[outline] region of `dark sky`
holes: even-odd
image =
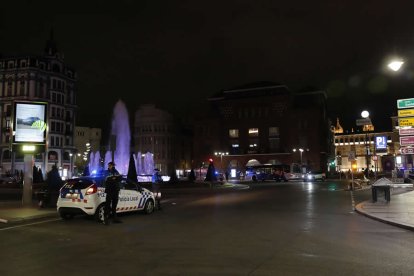
[[[327,91],[329,99],[329,113],[332,120],[341,117],[345,128],[350,128],[362,109],[367,108],[371,113],[374,123],[381,128],[390,128],[389,116],[396,111],[395,99],[414,96],[412,79],[414,39],[414,2],[397,0],[319,1],[226,0],[216,1],[194,0],[182,1],[152,0],[82,1],[17,1],[1,3],[0,30],[0,54],[5,56],[15,54],[39,54],[43,49],[52,26],[60,52],[64,53],[66,62],[77,70],[79,79],[78,88],[79,124],[105,128],[109,126],[110,115],[117,99],[123,99],[131,112],[142,103],[156,103],[171,110],[185,111],[205,103],[205,99],[221,90],[257,81],[269,81],[286,84],[293,90],[311,86]],[[403,56],[406,62],[405,71],[398,75],[391,75],[383,70],[386,58],[396,54]],[[97,100],[103,102],[97,106]]]

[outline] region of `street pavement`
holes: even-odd
[[[36,199],[33,199],[32,204],[23,205],[21,201],[11,200],[0,200],[0,224],[7,224],[27,222],[32,221],[37,219],[54,218],[59,218],[59,215],[57,211],[56,207],[50,207],[40,208]],[[224,189],[229,188],[244,189],[249,187],[246,185],[219,182],[215,184],[211,185],[207,185],[203,182],[197,183],[192,184],[191,188],[193,191],[196,190],[204,189],[204,190],[213,188],[216,189]],[[169,190],[170,195],[176,192],[180,192],[185,185],[175,185],[175,187],[169,188],[162,187],[162,190],[165,191]],[[141,185],[151,189],[150,185]],[[162,205],[163,200],[161,200]]]
[[[401,193],[401,190],[395,189],[391,189],[391,199],[388,203],[382,194],[379,193],[377,203],[370,200],[359,203],[355,207],[355,211],[370,218],[386,223],[414,231],[414,191],[410,191]],[[32,221],[37,219],[54,218],[58,218],[59,217],[55,207],[43,208],[39,208],[36,201],[33,201],[33,204],[27,206],[17,201],[0,201],[0,224],[8,224],[26,222]],[[228,185],[228,187],[233,187],[232,185]],[[365,189],[370,188],[368,185]]]

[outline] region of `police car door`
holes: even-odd
[[[125,182],[124,189],[123,189],[125,197],[124,204],[125,211],[134,211],[142,209],[141,205],[143,205],[143,199],[138,187],[133,181],[127,180]]]

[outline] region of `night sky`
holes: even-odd
[[[359,0],[355,1],[284,1],[241,0],[201,1],[119,0],[108,3],[101,1],[17,1],[1,3],[0,30],[0,54],[4,56],[42,53],[52,27],[58,48],[65,56],[65,61],[78,71],[78,125],[108,128],[113,107],[119,98],[126,102],[130,113],[141,104],[154,103],[163,108],[183,114],[206,104],[206,98],[223,89],[227,89],[258,81],[268,81],[285,84],[295,91],[310,87],[328,91],[329,116],[334,121],[340,116],[345,129],[350,129],[362,109],[368,109],[377,128],[390,128],[389,116],[396,112],[396,99],[413,97],[414,43],[414,1]],[[384,71],[385,60],[392,55],[400,55],[406,62],[404,71],[397,75]],[[102,103],[96,108],[98,99]]]

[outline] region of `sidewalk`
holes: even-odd
[[[390,202],[386,202],[382,195],[378,195],[378,201],[374,203],[370,199],[369,201],[365,201],[356,205],[355,210],[359,213],[366,216],[382,222],[414,231],[414,191],[404,192],[406,193],[395,194],[391,194],[391,198]]]
[[[42,218],[57,218],[59,217],[55,207],[45,208],[39,208],[35,202],[31,205],[27,206],[22,206],[21,202],[15,201],[0,202],[0,224],[11,223],[15,223],[29,221]]]

